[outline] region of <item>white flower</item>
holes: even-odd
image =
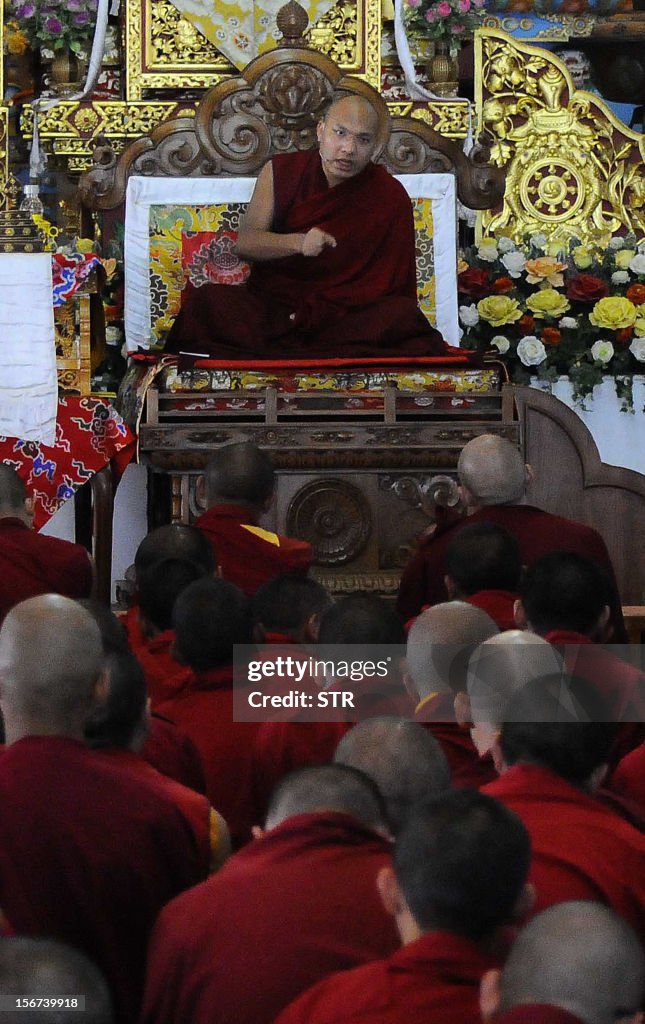
[[[515,243],[509,238],[505,236],[500,236],[497,240],[498,249],[502,253],[507,253],[515,249]]]
[[[614,250],[618,250],[624,248],[624,240],[620,237],[614,237],[608,241],[608,245],[609,249]]]
[[[634,338],[629,348],[630,351],[636,360],[640,362],[645,362],[645,337],[638,338]]]
[[[510,343],[509,339],[502,335],[495,335],[491,340],[491,344],[498,349],[500,354],[504,354],[508,351],[510,347]]]
[[[542,233],[536,233],[530,236],[530,242],[533,247],[540,249],[545,249],[547,242],[547,237]]]
[[[547,352],[542,342],[535,336],[525,336],[518,344],[517,349],[517,354],[521,362],[526,366],[536,366],[544,362],[547,357]]]
[[[463,305],[459,307],[459,318],[464,326],[468,328],[476,326],[479,322],[480,318],[476,304],[473,302],[470,306]]]
[[[612,342],[603,339],[599,339],[592,346],[590,351],[594,361],[606,364],[610,362],[614,355],[614,347]]]
[[[568,316],[564,316],[558,323],[559,328],[564,329],[575,329],[578,327],[578,323],[577,318]]]
[[[494,262],[498,257],[498,251],[496,239],[483,239],[478,247],[477,252],[478,257],[486,262]]]
[[[522,252],[516,250],[508,252],[502,257],[501,262],[512,278],[519,278],[525,267],[526,259]]]
[[[619,270],[612,273],[611,278],[611,282],[616,285],[625,284],[629,282],[630,278],[629,274],[625,271]]]
[[[641,275],[645,275],[645,254],[639,251],[636,256],[633,257],[629,264],[629,268],[634,274]]]

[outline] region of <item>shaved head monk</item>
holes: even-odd
[[[390,844],[385,837],[384,803],[374,783],[360,772],[342,765],[304,769],[281,782],[269,807],[265,833],[232,857],[217,875],[170,904],[160,915],[150,945],[142,1024],[272,1024],[277,1014],[302,991],[332,972],[388,955],[397,948],[396,930],[379,899],[376,886],[379,870],[390,863]]]
[[[0,462],[0,624],[9,610],[23,600],[45,593],[59,593],[72,598],[88,598],[92,587],[92,565],[87,551],[82,546],[57,538],[38,533],[32,529],[33,501],[27,494],[24,483],[13,467]]]
[[[1,1017],[3,1024],[76,1024],[80,1019],[85,1024],[114,1024],[110,994],[104,978],[95,965],[79,951],[61,943],[49,940],[20,937],[0,938],[0,993],[34,998],[50,996],[54,1004],[53,1008],[3,1010]],[[85,1002],[83,1009],[69,1005],[68,999],[74,996],[82,996]]]
[[[373,779],[385,800],[388,822],[394,836],[400,831],[415,805],[450,788],[450,772],[447,760],[437,740],[421,724],[393,716],[381,716],[358,723],[340,740],[334,756],[334,762],[359,769]]]
[[[16,933],[55,938],[83,950],[103,970],[113,995],[117,1020],[125,1024],[136,1021],[142,986],[147,938],[157,913],[166,902],[202,877],[194,835],[180,810],[167,798],[156,794],[146,785],[100,760],[84,743],[84,726],[101,692],[102,645],[99,629],[89,613],[74,602],[54,594],[24,601],[9,613],[0,632],[0,702],[5,723],[7,748],[0,761],[0,905]]]
[[[485,433],[467,442],[460,455],[458,465],[462,499],[468,515],[429,537],[422,539],[419,549],[409,562],[402,575],[397,605],[404,622],[418,614],[424,605],[432,605],[446,600],[447,554],[453,538],[467,525],[489,521],[504,528],[517,540],[522,566],[529,566],[539,557],[553,551],[572,551],[592,559],[605,571],[611,582],[611,622],[616,642],[627,642],[620,599],[611,560],[604,541],[597,531],[586,525],[551,514],[526,503],[524,491],[534,476],[531,467],[525,464],[518,449],[507,439]]]
[[[457,788],[469,786],[476,788],[495,779],[496,773],[491,758],[480,758],[472,742],[468,728],[458,724],[454,706],[459,694],[465,692],[468,659],[474,648],[498,632],[496,624],[488,614],[481,609],[462,601],[450,601],[427,609],[416,618],[409,631],[406,652],[406,685],[416,704],[414,715],[416,721],[424,724],[440,743],[449,762],[453,785]]]
[[[469,789],[441,794],[413,811],[396,840],[393,867],[384,867],[379,874],[378,889],[385,908],[395,918],[403,947],[389,957],[324,979],[280,1014],[276,1024],[455,1024],[478,1020],[479,980],[497,959],[493,951],[497,930],[520,912],[530,895],[525,886],[530,858],[530,839],[520,820],[496,801]]]
[[[336,96],[316,131],[320,148],[276,155],[262,168],[238,235],[237,254],[253,263],[249,279],[242,285],[207,284],[197,288],[187,285],[180,313],[168,336],[166,351],[191,353],[218,358],[316,358],[354,356],[442,354],[446,348],[440,334],[431,327],[417,306],[414,223],[410,200],[401,184],[373,160],[379,145],[379,115],[371,100],[355,93]]]
[[[222,577],[239,587],[249,596],[253,596],[261,585],[281,574],[306,574],[313,560],[313,550],[308,542],[280,535],[261,527],[259,522],[272,506],[275,484],[275,473],[269,456],[250,441],[223,445],[215,450],[198,485],[204,495],[208,508],[194,523],[211,542],[215,550]]]
[[[595,902],[575,901],[549,908],[529,923],[515,942],[502,972],[491,970],[482,980],[480,1005],[484,1021],[507,1024],[641,1024],[641,1010],[645,996],[645,954],[633,930],[609,908]]]

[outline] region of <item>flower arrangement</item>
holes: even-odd
[[[46,48],[54,51],[67,49],[77,54],[82,54],[86,51],[94,33],[98,0],[10,0],[11,12],[18,22],[22,31],[33,48]]]
[[[472,36],[474,31],[482,22],[484,14],[485,0],[405,0],[405,23],[410,36],[417,39],[429,39],[453,42],[460,37]]]
[[[645,372],[645,243],[636,244],[634,237],[613,238],[605,249],[594,249],[573,238],[568,243],[548,241],[544,234],[534,234],[522,246],[505,237],[487,238],[466,252],[458,267],[459,317],[463,332],[461,346],[495,353],[507,365],[512,381],[527,384],[532,375],[551,382],[564,373],[572,379],[574,399],[584,407],[584,400],[608,373],[613,376],[623,408],[632,408],[632,374]]]
[[[4,29],[4,37],[3,42],[4,48],[4,52],[12,56],[21,56],[26,52],[29,47],[29,43],[27,37],[16,20],[13,19],[6,22]]]

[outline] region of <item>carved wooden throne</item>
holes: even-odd
[[[475,434],[492,429],[517,438],[517,426],[503,421],[497,368],[472,368],[462,354],[446,359],[428,358],[406,365],[397,360],[325,361],[312,366],[234,365],[205,360],[188,372],[179,372],[173,360],[135,366],[127,379],[124,400],[133,420],[138,416],[146,389],[145,413],[140,428],[140,454],[153,470],[153,488],[163,489],[162,473],[171,475],[173,517],[188,521],[198,510],[193,481],[215,447],[233,440],[251,439],[269,451],[279,473],[276,508],[266,525],[312,540],[321,577],[337,591],[362,586],[387,592],[395,588],[412,539],[427,525],[433,506],[428,482],[434,473],[454,472],[460,448]],[[118,155],[106,144],[98,145],[92,166],[79,183],[84,203],[95,210],[114,210],[159,181],[181,198],[205,184],[221,186],[225,204],[242,180],[249,196],[253,178],[272,154],[310,148],[316,143],[316,126],[333,95],[356,92],[371,101],[379,117],[377,159],[406,182],[446,182],[446,196],[452,196],[451,257],[428,258],[426,250],[433,245],[432,208],[422,189],[415,201],[415,221],[421,235],[417,253],[430,267],[430,278],[420,289],[421,304],[455,282],[456,193],[466,206],[481,209],[497,204],[503,193],[504,173],[486,162],[486,150],[478,145],[470,155],[415,117],[390,117],[385,102],[369,84],[342,73],[328,57],[303,45],[307,14],[292,1],[277,14],[283,41],[276,49],[253,60],[239,77],[220,83],[204,95],[194,117],[180,117],[157,126]],[[146,319],[158,304],[153,296],[130,323],[130,340],[144,346],[156,329]],[[149,266],[143,267],[142,289],[149,288]],[[144,390],[141,377],[155,382]]]

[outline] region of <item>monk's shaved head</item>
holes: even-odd
[[[255,445],[249,442],[226,444],[217,450],[205,469],[205,478],[208,506],[227,501],[233,503],[243,503],[259,509],[270,499],[274,489],[274,471],[270,458]]]
[[[272,829],[291,817],[304,814],[330,812],[349,814],[368,828],[385,830],[387,826],[384,801],[376,785],[367,775],[353,768],[340,765],[328,765],[303,769],[288,776],[277,786],[272,796],[267,814],[266,829]]]
[[[347,94],[343,93],[335,96],[324,115],[325,121],[335,116],[341,119],[345,116],[360,118],[365,124],[366,129],[376,135],[378,127],[379,117],[374,105],[364,96],[357,94]]]
[[[25,485],[15,469],[5,463],[0,463],[0,510],[4,510],[8,512],[15,510],[23,510],[26,494]]]
[[[523,1004],[546,1004],[559,1007],[573,1014],[586,1024],[609,1024],[635,1016],[645,996],[645,956],[637,937],[629,926],[609,908],[598,903],[578,901],[557,904],[538,915],[521,933],[512,948],[501,977],[501,1011]]]
[[[365,720],[352,728],[339,743],[334,756],[334,762],[361,770],[376,783],[386,803],[389,824],[394,835],[400,830],[413,806],[448,789],[450,785],[450,770],[441,746],[431,733],[420,724],[395,716],[384,716]]]
[[[157,528],[149,533],[141,542],[137,550],[134,563],[137,576],[154,564],[166,559],[187,559],[203,569],[205,573],[213,574],[216,567],[215,554],[211,543],[202,531],[193,526],[175,523]]]
[[[522,457],[517,448],[507,439],[488,434],[484,434],[471,440],[462,450],[458,463],[458,473],[461,484],[469,493],[475,506],[518,503],[524,495],[526,472]]]
[[[25,1024],[30,1021],[36,1021],[40,1024],[74,1024],[81,1019],[84,1024],[111,1024],[114,1019],[107,985],[99,969],[80,951],[51,940],[20,937],[0,938],[0,992],[19,996],[60,998],[65,996],[82,995],[85,1000],[84,1010],[68,1008],[42,1009],[32,1013],[22,1010],[2,1012],[1,1018],[4,1024]]]
[[[434,692],[450,690],[457,692],[465,689],[466,670],[468,659],[474,648],[498,633],[498,627],[489,615],[482,610],[462,601],[452,601],[436,605],[422,612],[413,623],[408,635],[406,658],[409,676],[420,699]]]
[[[502,633],[487,640],[472,654],[468,667],[467,685],[474,720],[500,724],[504,717],[504,709],[509,700],[527,684],[536,678],[564,671],[562,660],[555,647],[536,635],[518,630],[513,630]]]
[[[30,599],[16,606],[7,616],[0,631],[0,691],[8,742],[28,733],[76,735],[82,727],[94,699],[95,687],[102,664],[103,652],[100,630],[91,615],[77,603],[64,597],[50,594]]]

